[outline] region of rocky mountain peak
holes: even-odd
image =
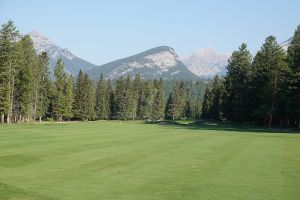
[[[219,75],[223,75],[225,73],[229,55],[217,52],[217,51],[212,48],[201,48],[196,51],[191,55],[182,59],[183,63],[187,66],[187,68],[195,74],[200,77],[211,77],[217,74]]]
[[[34,47],[38,55],[45,51],[46,52],[47,52],[49,57],[51,74],[53,75],[53,72],[55,68],[57,60],[60,58],[62,59],[65,65],[66,72],[75,76],[77,75],[80,69],[84,71],[90,70],[92,68],[97,66],[95,65],[94,65],[82,59],[75,56],[72,52],[65,48],[62,48],[55,44],[53,41],[43,34],[37,31],[33,31],[27,34],[31,37]]]
[[[94,78],[92,79],[97,79],[101,73],[105,75],[105,77],[111,79],[115,79],[121,76],[125,76],[129,75],[134,76],[137,74],[140,74],[142,78],[149,79],[162,78],[166,79],[179,78],[188,79],[192,78],[196,78],[196,76],[186,68],[186,67],[179,59],[173,48],[166,46],[159,46],[129,57],[117,60],[100,66],[87,72]]]

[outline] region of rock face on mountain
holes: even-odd
[[[212,77],[216,75],[224,75],[226,72],[226,67],[228,62],[229,56],[229,55],[219,53],[214,50],[215,49],[209,48],[203,48],[198,50],[190,56],[182,59],[183,63],[187,66],[188,69],[198,76],[208,78]]]
[[[286,52],[293,38],[292,37],[290,38],[284,42],[279,45],[282,47]]]
[[[101,72],[107,79],[115,79],[121,76],[125,76],[129,75],[134,76],[139,73],[143,79],[149,79],[160,78],[167,79],[196,79],[200,77],[205,78],[210,78],[216,75],[224,75],[226,72],[226,68],[230,55],[216,52],[213,48],[203,48],[196,51],[191,56],[179,59],[173,48],[166,46],[160,46],[126,58],[121,59],[99,66],[90,63],[76,56],[67,49],[58,46],[48,38],[42,34],[36,31],[33,31],[28,34],[31,38],[38,55],[45,51],[49,54],[50,70],[53,75],[57,60],[61,58],[65,64],[66,73],[76,76],[80,69],[89,74],[92,79],[97,80],[100,76]],[[289,39],[279,45],[286,51],[291,42],[292,38]]]
[[[48,38],[42,34],[36,31],[33,31],[28,34],[31,38],[33,42],[33,44],[38,55],[45,51],[48,53],[50,64],[50,70],[52,74],[54,70],[58,59],[60,58],[64,61],[66,72],[69,74],[76,76],[81,68],[83,71],[87,71],[97,66],[77,57],[68,50],[69,49],[62,48],[58,46]]]
[[[115,79],[119,77],[128,75],[135,76],[136,74],[140,74],[142,78],[147,79],[163,78],[164,79],[197,79],[198,77],[188,70],[184,64],[179,60],[177,55],[174,50],[170,47],[166,46],[160,46],[129,57],[117,60],[100,66],[92,69],[87,72],[91,78],[95,80],[99,79],[101,73],[108,79]]]

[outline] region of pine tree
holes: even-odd
[[[175,111],[176,109],[176,103],[174,97],[173,98],[173,93],[170,93],[169,98],[168,96],[165,112],[165,117],[166,119],[170,119],[174,120],[176,117]]]
[[[292,122],[293,121],[298,123],[298,128],[300,128],[300,26],[299,24],[295,32],[292,40],[287,52],[287,58],[288,64],[291,70],[293,75],[291,77],[289,81],[289,87],[290,85],[289,92],[288,110],[289,116],[286,118],[292,118]],[[290,119],[288,119],[287,125],[289,126],[289,123]]]
[[[106,81],[104,79],[102,73],[101,75],[97,85],[96,91],[96,95],[95,100],[96,98],[95,109],[97,119],[108,119],[109,117],[109,97],[108,99],[109,93]]]
[[[202,118],[205,119],[211,119],[211,115],[210,112],[213,101],[211,90],[209,87],[210,86],[207,86],[204,96],[203,100],[202,109]]]
[[[116,115],[116,108],[115,95],[111,82],[111,80],[109,79],[107,84],[108,90],[108,94],[107,99],[108,97],[109,111],[109,119],[114,119]]]
[[[95,95],[92,81],[86,73],[84,76],[84,81],[85,93],[84,97],[85,97],[84,111],[85,115],[84,120],[94,120],[96,116],[94,108],[95,108]]]
[[[209,113],[211,119],[216,120],[221,120],[222,115],[221,112],[221,107],[222,99],[221,99],[223,92],[223,84],[221,79],[216,75],[214,78],[212,86],[211,94],[212,96],[212,102]]]
[[[75,119],[84,120],[85,116],[85,110],[84,112],[85,106],[85,92],[84,81],[84,75],[82,71],[80,70],[78,74],[77,79],[75,84],[74,95],[74,96],[73,115]]]
[[[135,108],[134,118],[138,118],[139,106],[140,96],[142,88],[143,80],[142,82],[141,78],[139,74],[137,74],[134,79],[132,85],[132,90],[135,103],[135,107],[134,110]]]
[[[144,109],[145,105],[144,106],[145,102],[145,91],[144,86],[145,88],[145,82],[138,79],[134,79],[136,80],[134,81],[136,86],[137,91],[136,92],[137,111],[137,118],[139,119],[143,119],[144,117],[144,113],[145,113]]]
[[[202,102],[200,97],[199,97],[195,100],[193,112],[194,113],[193,115],[195,119],[200,119],[202,114]]]
[[[63,121],[64,112],[65,100],[65,85],[67,76],[66,75],[64,69],[64,64],[62,60],[60,59],[58,59],[56,67],[54,71],[55,81],[54,86],[55,84],[54,90],[53,109],[54,116],[56,120],[61,121]]]
[[[160,120],[163,119],[164,115],[165,106],[164,99],[164,83],[162,79],[160,79],[159,82],[154,81],[156,82],[154,83],[156,90],[154,90],[155,92],[155,94],[153,102],[153,106],[152,111],[153,109],[152,118],[156,120]]]
[[[192,107],[192,103],[190,99],[188,99],[185,104],[184,111],[184,115],[183,115],[184,117],[189,119],[194,118],[193,110]]]
[[[237,121],[242,122],[246,120],[248,111],[247,110],[248,105],[247,104],[248,98],[247,93],[249,85],[249,81],[251,61],[252,59],[250,53],[247,49],[247,45],[244,43],[240,46],[238,51],[234,51],[231,56],[227,68],[227,73],[225,77],[224,86],[223,108],[224,116],[227,120]]]
[[[14,87],[16,88],[14,94],[14,102],[13,111],[14,115],[18,115],[18,121],[22,121],[26,120],[28,122],[31,118],[33,102],[32,99],[33,89],[33,70],[30,68],[36,68],[36,57],[34,49],[32,53],[31,49],[32,41],[28,36],[24,36],[19,43],[19,48],[18,67],[14,70],[16,70],[15,79],[14,83],[15,83]]]
[[[132,77],[128,76],[125,83],[126,97],[125,95],[126,109],[126,119],[134,119],[136,116],[136,101],[134,96],[135,94],[133,90],[132,84],[131,82],[131,78]]]
[[[33,43],[29,35],[25,35],[21,41],[22,59],[21,66],[19,71],[22,79],[20,82],[24,90],[21,91],[22,99],[21,103],[23,104],[23,108],[28,107],[26,111],[24,109],[22,114],[26,117],[28,122],[31,119],[35,120],[37,117],[37,113],[39,102],[39,94],[41,78],[40,75],[40,66],[38,62],[38,58],[36,54],[35,50],[33,46]],[[18,77],[15,78],[18,79]]]
[[[87,74],[82,74],[84,73],[80,70],[76,81],[74,93],[74,99],[73,110],[74,118],[82,121],[91,120],[95,119],[96,116],[94,108],[95,108],[95,95],[92,80],[91,81]]]
[[[72,109],[74,100],[73,87],[74,81],[72,76],[69,76],[66,81],[65,83],[64,92],[64,104],[63,109],[64,107],[63,115],[64,119],[70,120],[73,116]]]
[[[186,85],[184,81],[179,81],[181,82],[177,83],[174,89],[174,94],[173,98],[175,103],[174,116],[175,119],[177,119],[181,118],[184,114],[184,110],[186,102],[187,94],[187,89]]]
[[[287,96],[284,94],[287,89],[287,79],[289,71],[286,61],[286,55],[284,51],[277,43],[275,37],[269,36],[265,41],[261,49],[254,58],[252,69],[251,84],[252,89],[251,95],[253,99],[251,107],[253,120],[263,124],[267,123],[270,128],[271,126],[275,115],[275,119],[279,121],[280,116],[277,115],[280,110],[280,104],[286,100],[282,99]]]
[[[185,115],[185,109],[187,98],[187,90],[186,83],[183,81],[176,81],[172,91],[169,96],[167,102],[165,113],[166,118],[173,119],[179,119]]]
[[[125,81],[123,77],[121,77],[117,80],[116,85],[116,87],[114,95],[115,109],[115,118],[118,119],[127,119],[126,112],[126,99],[125,101],[126,94],[125,85]]]
[[[135,98],[135,94],[133,90],[133,84],[131,83],[131,79],[129,75],[125,80],[122,76],[119,78],[116,83],[116,88],[113,98],[114,96],[114,99],[110,101],[115,101],[115,108],[111,108],[111,110],[115,109],[115,116],[117,119],[121,119],[125,120],[129,119],[133,119],[136,117],[136,113],[137,103]]]
[[[151,83],[149,82],[151,81],[143,81],[142,85],[141,83],[141,88],[139,96],[138,105],[138,109],[137,114],[139,119],[151,119],[152,113],[152,105],[153,99],[152,90],[153,88]]]
[[[37,113],[38,118],[39,116],[39,120],[41,123],[41,119],[47,115],[49,110],[50,104],[51,95],[50,90],[51,92],[51,86],[50,73],[49,71],[50,67],[48,54],[46,52],[42,52],[42,53],[39,57],[40,73],[39,77],[40,81],[40,87],[38,97],[39,95],[39,103]]]
[[[17,41],[19,36],[19,32],[17,31],[13,21],[9,21],[2,25],[0,32],[0,110],[1,122],[4,123],[5,115],[7,118],[6,122],[10,124],[10,120],[12,113],[13,106],[14,90],[15,80],[15,76],[17,65],[18,47],[18,43]]]

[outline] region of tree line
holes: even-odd
[[[286,53],[277,42],[274,36],[267,37],[264,44],[254,57],[250,54],[246,44],[242,44],[237,51],[234,51],[229,60],[227,68],[227,73],[224,78],[216,76],[210,85],[206,89],[203,101],[202,112],[202,117],[207,119],[220,120],[224,120],[261,125],[266,125],[269,127],[276,125],[282,127],[296,127],[300,128],[300,24],[296,30],[292,39],[291,43]]]
[[[80,71],[76,79],[65,72],[63,60],[58,59],[54,72],[54,81],[50,77],[50,67],[48,54],[44,51],[40,56],[36,54],[31,38],[27,35],[21,37],[13,22],[9,21],[8,23],[3,24],[0,33],[0,123],[23,122],[30,122],[49,118],[58,121],[80,120],[82,121],[104,119],[147,119],[158,120],[166,118],[170,119],[191,118],[200,118],[202,101],[201,100],[201,87],[203,89],[206,82],[202,80],[196,81],[170,80],[172,81],[158,80],[143,80],[138,74],[134,77],[120,77],[117,81],[106,80],[102,75],[96,83],[90,79],[88,75]]]
[[[50,78],[50,67],[48,54],[44,52],[40,55],[36,54],[31,39],[28,35],[21,37],[13,22],[10,21],[2,25],[0,32],[0,123],[41,121],[43,119],[52,119],[59,121],[79,120],[83,121],[103,119],[149,119],[153,120],[168,119],[180,119],[184,118],[222,120],[233,121],[267,126],[278,125],[282,127],[300,127],[300,26],[297,27],[290,45],[285,53],[273,36],[267,37],[264,44],[254,57],[250,54],[246,44],[242,44],[238,50],[233,52],[228,63],[226,76],[222,77],[217,76],[210,81],[200,79],[187,81],[179,80],[144,80],[139,75],[124,77],[114,80],[106,80],[102,75],[97,82],[92,81],[89,76],[80,71],[75,78],[65,72],[63,60],[59,59],[54,70],[54,79]]]

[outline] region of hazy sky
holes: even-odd
[[[207,47],[212,47],[220,52],[229,53],[236,49],[243,42],[247,43],[252,53],[258,50],[266,37],[271,34],[277,37],[278,43],[290,38],[300,21],[300,0],[209,0],[205,1],[199,0],[110,0],[105,1],[53,0],[49,1],[37,0],[0,0],[0,24],[12,19],[23,34],[35,30],[42,32],[61,47],[67,48],[77,56],[96,64],[103,64],[109,61],[128,56],[161,45],[167,45],[173,47],[180,56],[188,55],[200,48]]]

